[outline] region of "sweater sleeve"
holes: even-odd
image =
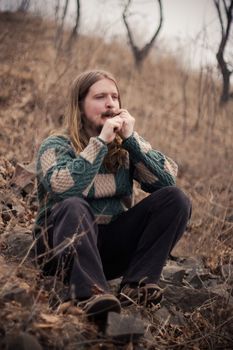
[[[152,149],[151,145],[141,137],[135,131],[130,137],[123,141],[122,145],[129,153],[131,162],[134,168],[133,175],[134,179],[140,183],[142,189],[147,192],[152,192],[162,187],[169,186],[174,186],[177,174],[178,167],[174,161],[160,152]]]
[[[90,138],[89,143],[83,151],[78,156],[75,152],[69,141],[63,137],[57,136],[52,136],[45,140],[39,151],[37,161],[37,173],[38,179],[44,187],[47,193],[59,199],[63,199],[75,195],[86,197],[93,183],[95,177],[98,171],[108,150],[107,146],[97,137]]]

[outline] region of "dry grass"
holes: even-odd
[[[66,34],[64,34],[63,47],[58,53],[54,45],[55,31],[53,24],[43,22],[38,18],[25,17],[21,14],[0,14],[0,77],[1,81],[0,100],[0,132],[1,156],[14,164],[18,162],[30,163],[34,158],[39,142],[52,129],[60,125],[65,109],[68,87],[73,78],[83,70],[97,67],[111,71],[119,81],[123,104],[136,118],[136,127],[140,134],[150,141],[154,148],[158,149],[177,161],[180,171],[177,184],[190,195],[193,205],[193,217],[186,234],[175,250],[181,255],[204,255],[208,266],[214,271],[218,271],[221,265],[230,262],[232,258],[233,242],[232,142],[233,136],[232,103],[221,109],[218,107],[219,87],[210,68],[203,69],[198,72],[186,71],[179,63],[179,59],[168,55],[148,58],[140,72],[136,72],[129,50],[119,40],[108,44],[98,37],[80,37],[70,50],[65,50]],[[206,320],[196,313],[191,321],[208,329],[211,335],[212,330],[211,325],[204,326]],[[165,337],[169,329],[160,330]],[[189,336],[194,337],[195,332]]]
[[[8,158],[26,162],[31,161],[41,139],[52,129],[60,124],[65,109],[68,87],[74,76],[86,69],[97,67],[109,70],[117,76],[122,93],[123,105],[136,117],[136,129],[151,142],[153,146],[176,160],[180,168],[178,184],[191,195],[193,203],[193,219],[187,237],[180,246],[182,253],[192,254],[198,252],[205,253],[208,246],[208,253],[225,250],[225,245],[232,245],[231,233],[232,227],[232,144],[233,133],[232,122],[232,104],[220,109],[218,105],[219,88],[210,69],[203,69],[199,72],[186,71],[179,64],[178,58],[160,55],[158,59],[151,57],[145,63],[142,70],[139,74],[133,66],[133,60],[127,48],[118,41],[107,44],[102,39],[91,37],[80,37],[70,51],[64,50],[66,34],[62,51],[57,52],[54,46],[55,31],[51,23],[45,24],[39,19],[25,18],[19,15],[9,21],[6,15],[1,14],[1,62],[1,77],[2,87],[0,101],[2,108],[1,124],[2,154]]]

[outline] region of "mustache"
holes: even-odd
[[[111,111],[106,111],[102,113],[101,112],[101,116],[106,117],[114,117],[120,113],[118,111],[118,113]]]

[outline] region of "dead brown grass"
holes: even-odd
[[[219,88],[210,69],[203,69],[198,72],[185,71],[179,64],[178,58],[167,56],[151,57],[145,63],[142,70],[139,74],[133,66],[133,60],[127,48],[118,41],[107,44],[100,38],[88,37],[80,37],[70,51],[65,50],[66,33],[64,34],[63,49],[57,52],[54,46],[55,30],[51,23],[44,23],[41,19],[26,17],[22,15],[1,14],[0,28],[1,36],[1,92],[0,96],[1,110],[1,153],[8,158],[26,162],[31,161],[41,139],[52,129],[60,124],[65,108],[68,87],[74,76],[86,69],[98,67],[112,71],[117,77],[120,83],[124,105],[136,118],[138,131],[150,141],[154,147],[174,158],[181,167],[177,185],[184,188],[193,199],[193,219],[187,237],[179,247],[182,253],[207,252],[221,252],[224,247],[233,244],[231,237],[232,223],[232,142],[233,135],[232,120],[232,104],[220,109],[218,105]]]

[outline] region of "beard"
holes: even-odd
[[[98,136],[101,132],[103,128],[103,125],[95,125],[89,121],[85,118],[84,120],[83,118],[83,126],[85,131],[86,129],[87,135],[88,133],[90,137],[95,135]]]
[[[81,117],[83,122],[84,128],[90,136],[92,135],[96,135],[96,136],[100,134],[102,130],[104,125],[103,124],[97,125],[93,124],[95,123],[89,121],[86,117],[83,111]],[[101,117],[108,118],[112,118],[118,114],[118,113],[113,112],[113,110],[107,110],[101,114]]]
[[[98,134],[100,134],[103,128],[103,125],[98,125],[100,126],[96,126],[95,130],[96,130]]]

